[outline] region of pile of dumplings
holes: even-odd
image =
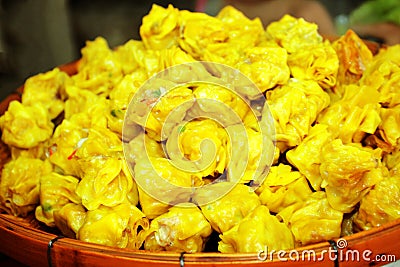
[[[1,140],[8,147],[9,157],[2,167],[0,185],[0,211],[24,218],[32,213],[38,221],[50,227],[55,227],[65,236],[87,242],[122,248],[193,253],[207,251],[212,248],[222,253],[261,252],[267,247],[271,250],[291,249],[344,236],[383,225],[400,217],[400,45],[384,47],[374,54],[352,30],[332,41],[319,35],[317,25],[286,15],[264,28],[259,19],[250,20],[232,6],[226,6],[215,16],[154,5],[140,27],[141,40],[132,40],[112,49],[102,36],[87,42],[77,63],[77,73],[70,76],[58,68],[26,79],[21,101],[12,101],[7,110],[0,118]],[[193,64],[197,62],[212,62],[235,69],[253,82],[259,91],[237,94],[217,84],[195,83],[178,86],[167,94],[162,90],[165,85],[143,91],[142,86],[158,73],[178,65]],[[228,122],[224,125],[207,115],[210,107],[201,105],[201,99],[220,101],[236,113],[245,130],[248,142],[247,161],[240,179],[233,179],[232,153],[240,152],[240,145],[229,138],[236,124]],[[210,163],[196,172],[190,172],[171,164],[171,156],[167,151],[171,134],[175,136],[181,153],[190,161],[197,161],[212,152]],[[176,186],[199,188],[208,184],[207,189],[184,197],[159,185],[156,175]],[[273,136],[266,140],[257,122],[269,116],[274,126]],[[152,108],[145,123],[129,107],[136,100],[139,105]],[[176,109],[180,118],[189,118],[186,123],[163,128],[171,112]],[[161,201],[141,186],[139,180],[168,196],[170,201]],[[248,103],[257,103],[257,95],[266,100],[254,113]],[[217,194],[227,188],[227,192],[214,200],[202,202],[198,200]],[[175,75],[201,74],[202,68]],[[212,146],[202,145],[205,139],[212,141]],[[226,116],[222,113],[213,115],[222,120]],[[145,98],[136,98],[139,91]]]

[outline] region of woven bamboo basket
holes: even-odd
[[[295,251],[289,251],[278,253],[274,253],[272,258],[267,255],[238,253],[234,254],[224,254],[213,252],[186,254],[163,252],[152,252],[117,248],[88,243],[73,239],[63,237],[53,230],[45,227],[33,218],[20,218],[5,214],[0,214],[0,252],[28,266],[156,266],[164,267],[171,266],[248,266],[266,266],[270,267],[277,266],[381,266],[400,258],[400,219],[370,230],[357,233],[339,240],[346,243],[343,247],[338,247],[338,240],[332,240],[299,248]],[[6,111],[9,103],[14,100],[19,100],[24,87],[20,87],[0,103],[0,115]],[[70,75],[76,74],[78,62],[74,62],[59,67]],[[0,147],[0,169],[9,155],[6,146],[1,142]],[[366,42],[375,54],[379,49],[378,44]]]
[[[305,255],[298,260],[291,260],[294,255],[289,252],[284,256],[265,259],[256,254],[232,254],[210,253],[184,254],[160,252],[159,253],[115,248],[88,243],[68,238],[63,238],[40,228],[35,220],[18,218],[10,215],[0,214],[0,251],[6,255],[28,266],[156,266],[164,267],[175,266],[248,266],[266,266],[270,267],[279,266],[380,266],[400,257],[400,220],[394,221],[381,227],[359,233],[346,237],[347,247],[335,253],[335,249],[329,242],[325,242],[303,247],[297,250],[298,255]],[[310,250],[316,253],[311,255]]]

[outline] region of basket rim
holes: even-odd
[[[68,249],[75,251],[86,251],[91,254],[98,255],[100,254],[112,257],[117,257],[128,260],[133,259],[139,261],[154,262],[175,263],[183,254],[175,252],[153,252],[124,248],[119,248],[103,245],[90,243],[75,239],[59,236],[34,227],[30,224],[29,220],[11,215],[7,214],[0,214],[0,237],[3,237],[5,233],[11,234],[17,238],[26,238],[29,242],[33,242],[38,245],[43,244],[48,248],[49,243],[54,241],[56,237],[59,238],[56,243],[57,249],[63,250]],[[379,237],[388,236],[399,236],[400,232],[400,219],[397,219],[381,226],[377,227],[340,238],[332,240],[346,239],[348,245],[347,247],[355,249],[364,247],[364,244]],[[261,262],[257,253],[230,253],[208,252],[200,252],[198,253],[189,253],[184,255],[186,262],[225,262],[248,263]],[[300,254],[304,251],[315,251],[316,255],[319,255],[330,248],[332,248],[330,243],[326,241],[297,248],[293,250],[286,250],[286,252],[297,250]],[[0,242],[0,249],[3,253],[8,254],[5,248],[4,242]],[[399,257],[400,251],[392,251]],[[280,261],[275,258],[269,262]],[[369,244],[368,248],[373,249],[373,245]],[[374,251],[374,253],[382,253]],[[396,244],[391,244],[397,247]],[[43,249],[39,246],[38,249]]]

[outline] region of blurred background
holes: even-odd
[[[349,26],[349,15],[365,1],[359,0],[323,0],[319,1],[303,0],[241,0],[236,1],[220,0],[199,0],[195,1],[185,0],[165,1],[121,0],[0,0],[0,101],[17,87],[23,84],[27,77],[49,70],[56,66],[76,60],[80,57],[80,50],[85,44],[85,40],[91,40],[98,36],[104,36],[112,48],[131,39],[139,39],[139,28],[143,16],[148,13],[153,2],[166,7],[171,2],[176,8],[205,12],[213,16],[227,3],[243,8],[249,17],[262,16],[273,10],[268,8],[269,3],[290,6],[295,2],[303,6],[311,2],[318,2],[327,13],[317,11],[308,16],[312,19],[312,14],[320,15],[331,21],[334,28],[333,34],[342,34]],[[366,37],[375,39],[380,42],[387,42],[383,37],[368,33]],[[384,0],[395,4],[400,7],[400,0]],[[264,17],[262,22],[271,21],[277,18],[268,18]],[[400,37],[400,32],[391,34]],[[400,14],[396,15],[400,21]],[[392,43],[397,41],[391,39]],[[248,4],[252,4],[248,9]]]

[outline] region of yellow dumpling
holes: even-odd
[[[155,74],[160,69],[158,65],[159,63],[159,51],[146,48],[143,41],[133,40],[129,40],[123,45],[116,48],[113,55],[116,62],[122,67],[122,72],[125,76],[129,74],[134,74],[137,72],[145,74],[148,78]],[[116,85],[121,81],[117,81]]]
[[[291,73],[294,78],[306,80],[312,80],[317,82],[323,88],[330,88],[336,85],[336,78],[339,66],[339,61],[335,51],[329,43],[323,43],[323,44],[316,46],[311,49],[302,49],[295,52],[289,55],[288,60],[288,65],[290,69]]]
[[[165,48],[169,48],[177,44],[177,38],[179,37],[179,33],[181,21],[180,14],[179,10],[170,5],[166,9],[153,3],[151,10],[147,15],[143,17],[143,21],[140,27],[140,35],[143,42],[148,49],[152,49],[156,50]]]
[[[106,128],[100,128],[94,127],[86,130],[87,136],[79,141],[76,145],[76,150],[68,158],[73,158],[82,159],[82,164],[81,169],[84,173],[85,170],[84,161],[94,159],[112,158],[121,160],[123,156],[123,151],[122,142],[117,134]]]
[[[125,75],[121,81],[116,85],[110,93],[109,97],[112,102],[112,108],[117,109],[123,110],[127,109],[129,103],[131,99],[140,87],[146,80],[148,78],[145,72],[141,69],[132,73]]]
[[[82,198],[82,202],[85,207],[90,210],[97,209],[99,205],[112,206],[118,205],[126,200],[128,195],[133,188],[133,180],[128,171],[124,170],[126,167],[123,159],[122,142],[116,134],[106,129],[97,128],[92,128],[88,130],[88,135],[69,156],[70,159],[76,159],[76,164],[78,171],[78,176],[82,178],[76,190],[77,194]]]
[[[79,176],[79,169],[77,165],[76,159],[74,156],[77,150],[83,143],[86,139],[88,135],[88,131],[81,126],[74,123],[66,119],[64,119],[62,123],[58,125],[54,132],[53,137],[49,140],[47,149],[46,154],[52,164],[57,167],[59,172],[61,172],[65,175],[70,175]]]
[[[71,238],[76,238],[76,236],[79,231],[85,220],[86,215],[86,211],[82,205],[73,203],[67,203],[66,205],[62,206],[59,210],[55,210],[53,214],[54,218],[54,223],[64,236]]]
[[[122,136],[124,119],[126,114],[126,111],[131,100],[142,84],[146,81],[147,77],[145,70],[139,69],[135,71],[124,76],[122,80],[112,89],[109,96],[109,100],[107,108],[108,112],[106,113],[107,121],[107,125],[109,129],[118,134]]]
[[[145,250],[152,251],[169,251],[193,253],[202,251],[204,247],[206,239],[212,234],[212,228],[199,209],[193,203],[186,203],[185,206],[176,206],[172,207],[165,213],[151,221],[150,227],[146,232],[146,237],[144,245]]]
[[[72,80],[66,73],[61,71],[57,68],[50,71],[33,76],[27,79],[24,85],[24,90],[22,96],[22,101],[23,105],[29,106],[38,104],[44,107],[48,112],[51,119],[56,118],[64,109],[64,103],[66,96],[65,87],[70,84],[72,84]]]
[[[154,80],[140,91],[134,98],[129,110],[128,109],[127,121],[143,126],[151,137],[157,141],[166,140],[171,133],[172,129],[181,122],[185,116],[187,111],[194,103],[195,99],[192,90],[185,86],[180,86],[173,88],[176,84],[174,82],[161,79]],[[172,89],[167,91],[167,88]]]
[[[159,60],[158,65],[159,69],[157,70],[161,71],[170,67],[181,64],[196,62],[194,58],[189,54],[181,49],[181,48],[173,46],[173,47],[166,49],[159,50],[158,58]],[[175,79],[179,78],[175,76],[174,79]],[[182,74],[186,76],[187,73]]]
[[[366,69],[360,81],[360,84],[375,89],[380,93],[379,102],[388,107],[393,107],[400,104],[400,96],[397,88],[400,77],[400,45],[393,45],[395,46],[390,46],[385,49],[381,49],[379,53],[373,58],[371,63]]]
[[[396,219],[400,218],[400,176],[392,176],[390,177],[386,177],[376,184],[374,188],[363,198],[362,197],[360,207],[354,220],[354,222],[363,230],[368,230],[374,227],[378,227]]]
[[[223,233],[229,230],[237,224],[253,210],[261,204],[258,197],[251,188],[245,185],[225,182],[213,184],[205,187],[203,194],[207,195],[211,202],[205,205],[200,207],[203,214],[211,224],[212,228],[219,233]],[[232,189],[220,198],[218,195],[220,190],[224,190],[228,191],[231,187]],[[194,197],[194,201],[200,197],[206,197],[200,193],[200,195]],[[212,197],[218,197],[215,201],[214,202]]]
[[[275,156],[274,144],[270,138],[263,132],[252,129],[239,124],[228,126],[226,129],[229,135],[229,144],[227,152],[232,154],[229,157],[229,163],[227,167],[227,175],[228,181],[233,182],[247,183],[251,181],[252,183],[257,185],[261,184],[265,177],[273,160],[274,154]]]
[[[180,126],[176,127],[176,129],[178,136],[178,140],[175,140],[174,135],[169,138],[167,142],[167,152],[173,161],[183,157],[191,162],[196,170],[199,170],[193,174],[201,178],[210,175],[212,176],[223,173],[228,163],[229,158],[228,143],[228,136],[226,131],[218,123],[213,120],[207,119],[202,120],[194,120]]]
[[[343,90],[344,94],[342,99],[334,103],[320,113],[317,122],[328,125],[329,129],[333,136],[341,139],[343,143],[360,142],[364,138],[366,134],[374,134],[381,121],[379,113],[380,107],[378,103],[379,97],[379,93],[371,87],[352,84],[344,87]]]
[[[384,164],[389,170],[392,175],[396,175],[400,174],[400,150],[398,149],[389,154],[384,154],[383,158],[383,162]]]
[[[32,148],[49,139],[52,134],[54,126],[49,115],[47,110],[41,105],[26,106],[17,101],[12,101],[9,105],[8,109],[3,116],[0,117],[0,128],[2,133],[1,137],[3,142],[7,145],[25,149]]]
[[[260,19],[258,18],[251,20],[238,10],[229,5],[224,7],[223,7],[216,17],[222,22],[228,34],[227,38],[221,42],[214,43],[207,46],[202,59],[204,60],[226,64],[230,66],[234,66],[239,63],[245,49],[256,45],[265,39],[264,29]]]
[[[229,37],[228,31],[225,30],[225,26],[223,22],[216,18],[208,15],[204,13],[195,13],[184,10],[180,12],[182,20],[182,29],[180,34],[179,45],[182,49],[188,53],[194,58],[198,60],[202,60],[202,55],[207,51],[208,47],[213,45],[226,42]]]
[[[66,176],[53,172],[40,178],[40,205],[36,208],[35,213],[36,219],[44,223],[49,226],[53,227],[55,226],[54,219],[54,212],[58,210],[64,206],[69,203],[73,203],[78,204],[81,202],[80,198],[76,195],[75,191],[79,181],[77,178],[70,176]]]
[[[323,124],[317,124],[311,128],[309,133],[307,137],[295,148],[290,150],[286,153],[286,157],[288,161],[302,173],[307,178],[311,185],[314,190],[320,190],[322,180],[320,172],[321,156],[322,149],[328,142],[332,141],[332,134],[328,130],[328,126]]]
[[[87,165],[81,180],[76,190],[77,195],[82,198],[82,204],[89,210],[95,210],[101,205],[112,207],[120,204],[128,200],[127,196],[131,191],[133,187],[133,180],[131,176],[127,176],[126,172],[122,171],[123,160],[109,157],[100,157],[102,156],[89,159],[89,164]]]
[[[298,51],[302,49],[313,49],[314,46],[321,44],[323,40],[322,36],[318,34],[318,28],[317,24],[308,22],[301,18],[295,18],[289,15],[284,15],[279,21],[273,22],[268,25],[266,31],[270,38],[272,39],[289,52],[287,53],[292,53]]]
[[[121,66],[122,72],[124,77],[129,74],[134,74],[137,72],[141,72],[142,68],[140,60],[142,59],[137,56],[143,53],[139,53],[145,49],[142,41],[130,39],[125,43],[116,47],[114,51],[114,55],[117,62],[118,61]]]
[[[303,139],[307,136],[312,125],[321,111],[329,105],[330,101],[329,95],[319,86],[317,82],[309,80],[303,80],[291,79],[287,84],[275,89],[269,93],[267,93],[268,105],[275,120],[277,145],[281,151],[285,151],[288,148],[299,145]]]
[[[290,70],[287,64],[287,52],[285,49],[278,47],[252,47],[244,50],[244,55],[239,63],[235,67],[245,75],[249,77],[262,92],[275,87],[275,86],[284,84],[290,79]]]
[[[152,219],[166,212],[171,204],[178,204],[182,202],[188,202],[190,198],[190,187],[203,185],[201,181],[190,173],[176,167],[169,159],[163,158],[150,158],[144,157],[139,159],[138,159],[134,168],[134,176],[139,188],[139,200],[142,210],[148,218]]]
[[[85,128],[89,128],[95,126],[105,128],[107,127],[107,121],[108,101],[104,96],[100,96],[88,90],[82,89],[78,87],[74,86],[67,86],[66,90],[68,98],[65,103],[65,119],[68,119],[81,126]]]
[[[166,156],[163,149],[162,145],[158,142],[151,138],[145,132],[141,132],[126,144],[124,144],[124,155],[127,162],[130,166],[134,167],[137,161],[144,157],[165,158]]]
[[[292,234],[286,225],[278,220],[277,217],[270,214],[268,209],[266,206],[260,205],[251,212],[237,225],[221,235],[220,236],[221,240],[218,245],[218,250],[223,253],[242,253],[266,251],[266,249],[270,250],[282,250],[294,248],[294,240]]]
[[[40,178],[52,171],[52,166],[47,160],[43,161],[39,159],[19,157],[18,159],[12,160],[5,164],[2,170],[0,182],[0,208],[11,214],[24,217],[27,216],[30,211],[34,210],[39,203],[39,198]]]
[[[227,5],[220,10],[216,17],[217,18],[224,23],[227,28],[227,32],[229,36],[227,43],[232,46],[235,46],[240,51],[246,48],[255,46],[259,43],[265,39],[265,34],[263,26],[261,20],[258,18],[250,19],[244,15],[241,11],[231,6]]]
[[[102,206],[97,209],[87,212],[83,224],[80,228],[77,235],[77,239],[87,242],[122,248],[127,248],[138,249],[142,246],[143,241],[138,233],[138,229],[142,228],[144,230],[148,228],[149,224],[148,220],[142,212],[135,206],[129,203],[122,203],[112,208],[108,207]]]
[[[352,30],[348,30],[345,35],[342,36],[333,42],[332,46],[335,50],[339,59],[339,66],[337,80],[338,80],[337,85],[333,90],[337,96],[342,97],[344,93],[343,88],[345,85],[352,84],[356,84],[361,78],[364,72],[371,62],[373,57],[372,53],[364,41]]]
[[[10,147],[11,159],[16,159],[20,157],[29,158],[34,158],[43,159],[48,156],[47,155],[47,150],[46,150],[48,141],[44,142],[39,144],[39,145],[29,149],[25,149],[16,147]]]
[[[154,106],[151,111],[151,115],[161,124],[163,128],[169,128],[167,129],[163,129],[154,127],[150,125],[146,124],[146,128],[151,129],[156,129],[157,138],[161,131],[161,130],[165,131],[165,134],[168,135],[172,128],[180,123],[185,115],[187,110],[193,105],[194,101],[194,96],[192,90],[184,86],[182,86],[171,90],[160,98],[160,99]],[[165,137],[160,136],[164,141]],[[160,94],[163,93],[161,89]],[[158,138],[155,139],[158,140]]]
[[[139,201],[141,209],[146,216],[147,218],[152,219],[156,218],[156,217],[166,213],[171,206],[170,204],[163,202],[158,199],[153,197],[145,191],[141,189],[139,185],[138,190]]]
[[[210,117],[216,120],[226,126],[232,124],[238,123],[244,120],[245,116],[250,112],[250,105],[236,93],[230,89],[228,89],[218,85],[206,84],[200,84],[192,91],[196,99],[196,104],[199,106],[195,106],[189,111],[197,117],[202,116]]]
[[[81,50],[82,56],[81,60],[78,66],[78,73],[72,76],[72,78],[76,86],[80,88],[89,90],[96,94],[108,95],[111,89],[119,82],[122,77],[122,69],[118,57],[114,54],[115,52],[110,49],[106,40],[102,37],[97,37],[95,40],[86,42],[86,46]]]
[[[326,194],[330,205],[337,210],[347,213],[351,212],[355,206],[368,192],[372,187],[382,179],[383,173],[380,167],[381,154],[382,152],[379,148],[374,150],[368,147],[363,147],[359,144],[350,144],[344,145],[340,139],[336,139],[323,147],[321,155],[321,161],[320,170],[323,181],[321,187],[325,188]]]
[[[319,191],[313,193],[305,202],[290,206],[277,215],[277,216],[282,218],[289,226],[295,238],[297,245],[302,246],[309,244],[328,240],[340,237],[343,213],[332,208],[328,202],[325,192]]]
[[[289,165],[280,164],[277,166],[272,166],[264,182],[257,190],[262,204],[268,207],[271,212],[277,213],[287,207],[296,203],[302,202],[310,196],[312,192],[305,177],[299,171],[292,171]]]
[[[398,147],[400,144],[400,105],[398,105],[392,108],[381,108],[380,111],[380,116],[382,120],[380,125],[379,126],[380,133],[383,139],[393,147]]]

